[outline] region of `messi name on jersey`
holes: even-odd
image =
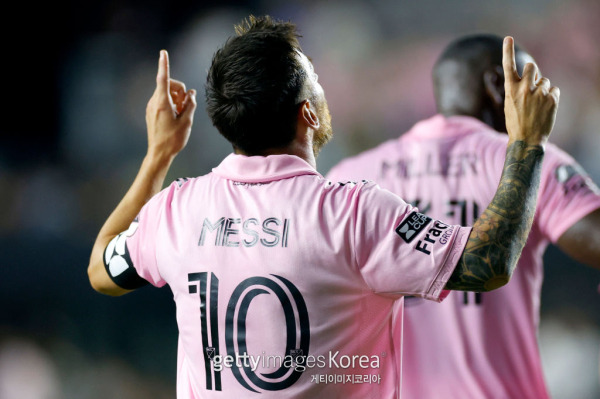
[[[210,245],[228,247],[253,247],[257,245],[261,245],[267,247],[273,247],[277,246],[284,247],[288,247],[288,236],[290,220],[271,217],[262,220],[255,218],[249,218],[247,219],[237,218],[222,217],[213,222],[208,218],[204,219],[198,243],[199,246]]]

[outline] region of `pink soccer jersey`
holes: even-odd
[[[540,294],[543,275],[542,256],[548,242],[554,242],[574,223],[600,206],[599,191],[574,160],[552,144],[547,144],[543,167],[537,212],[531,232],[517,268],[509,284],[495,291],[483,293],[452,292],[442,304],[427,303],[416,298],[404,298],[404,326],[395,328],[394,339],[399,340],[403,329],[402,399],[429,399],[452,398],[471,399],[496,398],[541,399],[548,398],[541,365],[536,336],[539,318]],[[507,135],[498,133],[474,118],[460,116],[447,118],[437,115],[416,125],[404,135],[342,162],[331,170],[327,177],[334,181],[351,178],[370,179],[417,206],[420,211],[434,218],[442,218],[463,226],[470,225],[491,201],[498,185],[506,153]]]
[[[446,224],[421,214],[398,197],[370,182],[331,183],[300,158],[288,155],[257,157],[230,155],[210,174],[193,179],[177,181],[150,200],[128,230],[114,240],[106,250],[107,266],[113,274],[133,266],[142,278],[158,287],[168,284],[173,292],[179,331],[177,393],[179,399],[216,398],[395,398],[399,396],[392,326],[392,309],[395,299],[405,295],[440,301],[448,292],[443,289],[464,249],[470,229]]]

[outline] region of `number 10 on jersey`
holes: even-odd
[[[296,286],[288,280],[278,275],[266,277],[257,276],[248,278],[239,283],[232,293],[227,306],[224,327],[226,352],[228,357],[234,361],[230,363],[232,372],[239,383],[247,389],[253,392],[282,390],[294,384],[300,377],[303,372],[282,361],[277,369],[268,373],[256,373],[247,363],[241,364],[235,360],[248,356],[247,348],[246,321],[249,307],[253,299],[259,295],[274,295],[278,300],[285,315],[286,346],[284,355],[276,358],[282,359],[288,356],[304,357],[308,356],[310,340],[310,326],[307,307],[302,295]],[[222,358],[219,342],[220,327],[218,317],[218,308],[219,280],[214,273],[201,272],[188,274],[188,290],[191,295],[198,295],[199,301],[201,335],[206,377],[206,389],[222,391],[221,368],[212,367],[215,360]],[[253,359],[255,363],[262,359]]]

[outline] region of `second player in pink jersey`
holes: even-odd
[[[600,207],[600,192],[573,158],[553,145],[548,143],[543,167],[536,218],[516,271],[510,283],[498,290],[486,293],[452,292],[442,304],[431,305],[415,298],[406,298],[404,315],[402,391],[404,399],[437,398],[483,399],[548,399],[537,344],[541,284],[543,278],[542,255],[549,242],[556,243],[574,225]],[[486,80],[502,88],[502,79],[490,74],[501,65],[502,38],[482,35],[460,39],[449,46],[434,70],[438,103],[445,114],[454,116],[437,115],[418,123],[402,136],[340,163],[327,176],[334,181],[349,179],[370,179],[416,205],[420,211],[434,218],[442,218],[463,226],[471,225],[494,194],[501,173],[508,137],[479,120],[480,115],[467,116],[450,107],[460,101],[469,104],[469,93],[477,99],[480,93],[493,91],[477,90]],[[592,254],[587,261],[598,265],[598,248],[593,249],[593,235],[585,237],[590,243]],[[526,53],[517,50],[517,63],[520,68],[531,59]],[[504,116],[501,111],[492,122],[499,130],[503,129]],[[494,115],[487,96],[483,106],[485,115]],[[459,96],[449,88],[463,85],[467,95]],[[474,74],[483,76],[480,82],[466,79]],[[395,332],[399,341],[402,334],[402,325],[398,324]]]
[[[536,83],[533,64],[521,79],[516,75],[511,38],[506,41],[506,70],[513,114],[508,119],[512,127],[503,175],[495,197],[471,228],[450,225],[416,212],[412,206],[371,182],[331,183],[316,172],[316,154],[332,134],[327,104],[310,60],[300,51],[294,24],[254,17],[237,27],[238,34],[216,52],[207,79],[208,113],[221,134],[232,143],[234,151],[206,176],[179,180],[160,192],[169,165],[188,140],[195,104],[194,93],[169,77],[166,52],[161,53],[156,90],[147,107],[149,151],[131,188],[103,226],[92,251],[88,273],[93,287],[104,294],[121,295],[148,283],[158,287],[168,284],[173,292],[179,329],[177,395],[180,399],[215,398],[398,398],[398,373],[391,318],[394,299],[411,295],[440,302],[450,289],[488,291],[508,283],[528,233],[535,206],[545,142],[553,126],[559,92],[546,80]]]

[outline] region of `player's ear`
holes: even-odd
[[[315,112],[314,107],[309,100],[304,100],[301,104],[298,111],[298,121],[306,126],[315,130],[319,129],[320,125],[318,116]]]
[[[495,66],[485,70],[483,76],[483,80],[485,91],[491,102],[498,108],[504,106],[504,78],[503,69],[499,66]]]

